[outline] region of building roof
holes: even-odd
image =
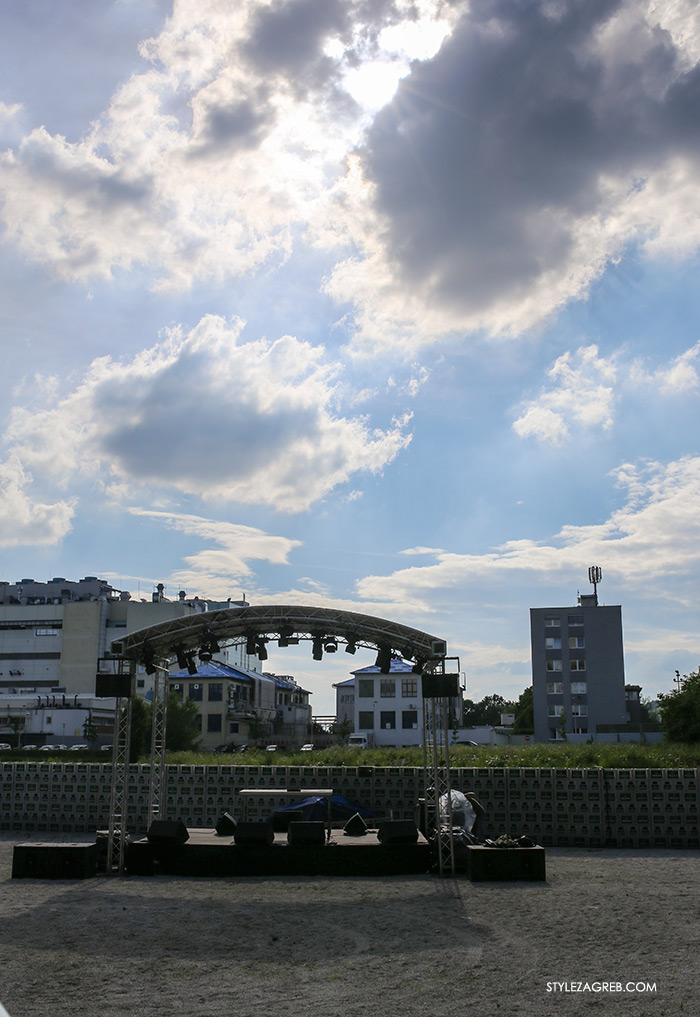
[[[392,657],[389,674],[406,673],[413,673],[413,667],[414,665],[399,658]],[[385,673],[387,672],[381,672],[379,667],[375,664],[352,672],[353,675],[374,674]]]
[[[350,686],[354,686],[355,682],[354,677],[337,683],[333,683],[333,688],[338,688]]]
[[[234,667],[213,659],[206,662],[200,662],[197,667],[196,675],[189,673],[187,669],[170,673],[170,679],[181,678],[187,679],[202,678],[219,678],[233,680],[251,681],[255,678],[264,677],[241,666]]]

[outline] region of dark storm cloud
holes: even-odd
[[[266,90],[258,89],[250,97],[243,99],[235,99],[228,103],[217,104],[213,103],[206,108],[198,132],[198,138],[190,154],[196,157],[220,152],[228,154],[237,151],[254,149],[258,146],[275,120],[275,113],[267,98]]]
[[[391,104],[379,114],[369,134],[363,156],[366,175],[376,186],[377,208],[388,217],[387,253],[399,276],[431,297],[457,309],[485,309],[499,298],[522,295],[549,270],[556,270],[572,253],[575,219],[602,212],[602,181],[605,176],[632,181],[661,167],[671,157],[697,147],[700,135],[698,70],[682,71],[669,36],[633,16],[634,35],[629,39],[622,33],[601,42],[601,32],[624,5],[618,0],[575,0],[559,5],[513,0],[482,0],[467,13],[433,60],[415,65]]]
[[[261,11],[258,15],[246,49],[247,56],[259,69],[273,72],[294,70],[301,71],[319,58],[324,41],[329,33],[342,31],[347,21],[347,3],[342,0],[285,0]]]

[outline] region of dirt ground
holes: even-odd
[[[156,1017],[183,1014],[193,1017],[284,1017],[288,1015],[446,1017],[453,1015],[646,1014],[678,1017],[700,1013],[700,856],[697,852],[548,849],[546,883],[479,883],[435,877],[188,879],[173,877],[100,877],[84,881],[10,879],[14,839],[0,839],[0,1001],[11,1017],[77,1017],[81,1015]],[[654,983],[655,990],[629,989],[629,983]]]

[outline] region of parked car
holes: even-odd
[[[84,744],[79,743],[71,746],[69,751],[84,751],[89,750],[89,744]]]
[[[236,752],[237,750],[235,745],[231,743],[224,743],[217,746],[212,751],[217,754],[231,754]]]
[[[104,745],[100,747],[101,751],[105,752],[108,751],[112,751],[113,747],[112,745]]]
[[[0,751],[4,751],[11,750],[12,746],[8,743],[0,743]]]
[[[267,745],[265,751],[268,752],[276,752],[277,750],[277,744],[269,744],[271,745]]]
[[[305,752],[309,752],[314,750],[314,744],[312,743],[307,743],[303,745],[302,745],[300,749],[300,751]]]
[[[453,742],[450,744],[457,746],[467,746],[478,747],[479,743],[477,743],[471,740],[458,740]]]

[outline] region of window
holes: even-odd
[[[380,698],[394,698],[396,695],[396,684],[395,679],[380,679]]]
[[[345,694],[340,696],[340,702],[343,704],[354,703],[354,694]]]
[[[189,687],[189,699],[194,701],[201,702],[202,700],[202,685],[199,683],[191,683]]]
[[[546,663],[546,670],[550,672],[562,672],[562,660],[548,660]]]
[[[239,726],[238,722],[229,722],[229,734],[237,734],[239,730]]]
[[[584,671],[586,668],[584,659],[570,659],[570,671]]]
[[[546,637],[545,641],[545,645],[546,649],[561,649],[561,639],[558,637]]]
[[[222,730],[222,714],[209,714],[207,718],[207,731],[211,733],[220,733]]]
[[[570,636],[569,639],[569,649],[579,649],[585,647],[585,640],[583,636]]]
[[[572,716],[587,717],[588,715],[588,708],[586,704],[572,704],[571,710]]]
[[[395,711],[380,711],[380,725],[382,729],[388,729],[393,730],[396,726],[396,718]]]
[[[563,693],[563,682],[547,682],[547,693],[550,695],[559,694]]]
[[[571,681],[571,693],[575,695],[583,695],[587,694],[587,683],[584,681]]]
[[[584,619],[583,615],[568,615],[568,623],[569,627],[582,627],[584,623]]]
[[[145,679],[137,679],[137,683],[136,681],[137,688],[145,688]]]
[[[223,701],[223,683],[210,683],[208,689],[208,701]]]
[[[358,718],[358,730],[373,730],[374,726],[374,716],[373,711],[359,711]]]
[[[544,624],[546,628],[560,627],[561,622],[559,616],[545,616],[544,620]]]
[[[417,697],[418,682],[416,678],[408,678],[406,679],[402,679],[401,683],[402,693],[402,698],[413,698]]]
[[[374,695],[374,679],[359,679],[358,696],[361,698],[372,698]]]
[[[576,734],[588,734],[588,727],[587,722],[575,721],[572,727],[572,732]]]
[[[402,713],[402,729],[405,730],[416,729],[418,725],[418,713],[414,710],[404,710]]]
[[[58,630],[51,628],[38,628],[34,631],[36,636],[55,636],[59,634]]]
[[[557,704],[550,704],[548,708],[548,716],[553,717],[561,717],[563,714],[563,705]]]
[[[181,700],[183,696],[183,685],[180,683],[172,683],[169,690],[173,693]]]

